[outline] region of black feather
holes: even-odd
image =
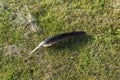
[[[31,54],[37,49],[42,46],[50,46],[58,42],[66,39],[71,38],[75,36],[79,36],[82,37],[87,35],[86,32],[82,31],[77,31],[75,32],[69,32],[57,35],[46,39],[39,44],[30,54]]]
[[[88,35],[84,32],[82,31],[77,31],[75,32],[69,32],[61,34],[55,36],[44,40],[45,41],[45,45],[44,43],[43,46],[46,45],[53,44],[59,41],[63,40],[74,37],[75,36],[82,36],[80,37]]]

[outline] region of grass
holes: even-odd
[[[32,79],[39,80],[96,80],[120,80],[120,15],[119,2],[115,1],[97,0],[83,0],[81,1],[75,0],[23,0],[19,1],[15,0],[2,0],[0,3],[0,60],[0,80],[28,80]],[[89,37],[80,41],[78,39],[75,43],[75,40],[67,42],[59,43],[48,48],[43,47],[38,50],[32,55],[27,54],[34,49],[41,41],[50,36],[70,31],[84,31],[88,33],[91,37]]]

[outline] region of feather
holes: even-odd
[[[57,35],[46,39],[39,44],[34,50],[29,53],[30,54],[31,54],[36,51],[36,50],[42,46],[50,46],[58,42],[66,39],[71,38],[75,36],[78,36],[82,37],[87,35],[86,32],[82,31],[78,31],[74,32],[69,32]]]

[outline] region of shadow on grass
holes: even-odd
[[[85,45],[89,42],[93,40],[93,37],[90,35],[88,35],[84,37],[77,36],[63,41],[61,41],[55,44],[50,47],[46,48],[48,49],[52,49],[50,50],[56,51],[67,50],[65,49],[70,50],[75,50],[79,48],[84,48]]]

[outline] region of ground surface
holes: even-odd
[[[48,80],[46,79],[55,80],[120,80],[120,0],[80,0],[82,1],[74,0],[1,0],[0,3],[0,80],[33,80],[31,79],[40,80]],[[45,48],[43,47],[39,49],[32,55],[27,54],[32,50],[43,40],[48,37],[65,32],[69,32],[70,31],[83,31],[87,32],[90,36],[85,39],[74,41],[76,40],[72,40],[68,42],[62,42],[55,45],[51,47]]]

